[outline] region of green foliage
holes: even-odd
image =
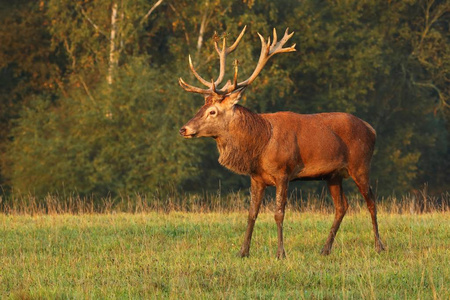
[[[122,68],[113,90],[106,84],[91,92],[91,97],[86,98],[83,93],[75,94],[70,98],[59,97],[57,105],[53,105],[49,99],[41,98],[33,102],[33,107],[26,109],[13,132],[15,139],[11,144],[8,153],[11,158],[11,183],[14,188],[23,192],[30,191],[44,197],[46,193],[61,191],[105,195],[109,193],[113,195],[153,191],[159,187],[166,188],[172,185],[181,185],[186,179],[196,176],[196,169],[192,166],[199,161],[194,144],[186,145],[177,135],[179,119],[188,116],[192,111],[184,111],[178,107],[178,91],[170,90],[170,86],[155,84],[163,76],[168,76],[152,70],[143,60],[138,60]]]

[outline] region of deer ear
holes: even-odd
[[[239,102],[243,93],[244,92],[246,87],[241,87],[243,88],[240,88],[226,96],[222,103],[226,104],[229,107],[231,107]]]

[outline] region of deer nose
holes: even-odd
[[[179,130],[179,134],[182,136],[185,136],[186,132],[186,128],[184,127],[183,127]]]

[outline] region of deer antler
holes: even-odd
[[[225,73],[226,59],[227,55],[233,52],[237,47],[245,32],[247,26],[245,26],[236,40],[230,47],[226,48],[226,35],[223,39],[222,45],[222,49],[219,50],[217,33],[215,33],[214,38],[214,45],[217,52],[219,56],[220,64],[219,75],[216,80],[208,81],[201,77],[195,69],[193,65],[191,58],[189,54],[189,64],[191,71],[196,78],[204,85],[208,87],[208,89],[203,89],[192,86],[184,82],[182,78],[179,78],[179,83],[185,90],[189,92],[193,92],[203,94],[207,94],[216,93],[215,89],[222,81],[224,77]]]
[[[234,51],[237,47],[245,32],[247,26],[244,26],[244,27],[240,34],[233,45],[228,48],[225,48],[226,44],[226,40],[225,36],[223,39],[223,43],[222,50],[219,50],[217,42],[217,40],[214,41],[215,48],[220,58],[220,69],[219,76],[215,82],[214,82],[216,86],[221,83],[225,74],[225,68],[226,56]]]
[[[275,27],[273,30],[273,41],[271,45],[270,40],[270,36],[266,43],[263,37],[258,32],[258,35],[261,41],[261,51],[259,59],[257,65],[255,69],[251,75],[247,80],[240,82],[235,86],[233,90],[227,91],[229,93],[236,89],[250,85],[256,78],[262,70],[265,65],[270,58],[274,55],[278,53],[284,53],[296,51],[295,44],[287,48],[283,48],[284,44],[293,36],[294,32],[288,34],[288,28],[287,28],[283,37],[278,43],[277,40],[277,35]]]
[[[195,77],[204,85],[208,87],[208,89],[203,89],[192,86],[184,82],[182,78],[179,78],[180,85],[185,91],[203,94],[228,94],[238,89],[246,87],[252,83],[262,70],[269,59],[274,55],[278,53],[284,53],[296,51],[295,44],[287,48],[283,48],[286,42],[293,36],[294,32],[288,34],[288,30],[287,28],[282,39],[278,43],[276,30],[273,28],[273,40],[272,44],[269,37],[267,41],[258,33],[261,41],[261,53],[256,67],[250,77],[244,81],[237,83],[238,64],[237,59],[234,63],[234,73],[233,84],[229,80],[221,89],[217,89],[217,87],[222,81],[225,74],[225,68],[226,56],[235,50],[246,30],[246,25],[233,45],[227,48],[226,47],[226,37],[223,38],[223,42],[222,49],[219,49],[217,35],[216,33],[214,44],[220,60],[220,69],[218,78],[215,80],[208,81],[202,78],[197,72],[194,67],[190,55],[189,58],[189,62],[190,68]]]

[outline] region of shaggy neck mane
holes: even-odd
[[[229,169],[239,174],[250,174],[255,171],[258,164],[259,158],[271,135],[271,129],[270,124],[259,115],[239,105],[235,105],[234,111],[235,116],[229,125],[228,131],[223,135],[216,138],[218,149],[220,154],[219,163]]]

